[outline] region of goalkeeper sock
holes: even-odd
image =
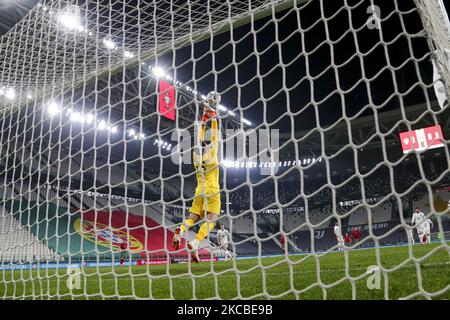
[[[182,225],[181,223],[180,230],[181,228],[181,233],[183,233],[187,228],[191,227],[194,223],[195,222],[191,219],[188,219],[184,221]]]
[[[209,231],[211,231],[213,230],[215,226],[215,222],[206,222],[204,223],[203,223],[196,237],[197,240],[202,241],[208,234],[208,228],[209,226]]]

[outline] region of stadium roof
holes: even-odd
[[[6,33],[16,24],[36,5],[39,0],[0,0],[0,37]]]

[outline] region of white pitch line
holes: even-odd
[[[168,278],[160,276],[156,276],[155,278],[149,277],[149,274],[142,274],[138,275],[134,275],[133,281],[146,281],[153,280],[151,281],[162,280],[167,280]],[[29,279],[25,280],[19,279],[13,281],[15,282],[22,280],[24,282],[34,281],[51,282],[59,282],[66,281],[68,276],[64,275],[57,279]],[[237,273],[231,274],[227,274],[236,271],[232,269],[228,271],[224,272],[224,274],[216,275],[218,274],[212,274],[196,275],[195,279],[196,278],[200,279],[207,276],[228,277],[237,277]],[[101,282],[108,281],[117,281],[130,280],[130,278],[126,278],[123,276],[116,278],[110,278],[102,279]],[[345,268],[328,268],[326,269],[321,269],[320,271],[321,273],[328,272],[345,271]],[[441,263],[435,263],[421,264],[422,267],[435,266],[450,265],[450,262],[443,262]],[[285,271],[280,272],[267,272],[264,274],[268,276],[275,275],[282,275],[291,274],[291,272]],[[304,271],[293,271],[292,274],[317,273],[317,270],[306,270]],[[250,272],[242,273],[238,272],[240,277],[247,276],[255,276],[252,272],[256,271],[254,269]],[[415,264],[411,263],[404,266],[397,270],[392,271],[397,271],[406,268],[415,267]],[[359,267],[357,268],[350,268],[349,272],[353,271],[362,270],[367,270],[367,267]],[[183,275],[193,275],[191,274],[183,274],[172,278],[172,280],[183,279]],[[90,280],[88,278],[96,275],[101,276],[101,274],[92,274],[88,276],[84,276],[84,279]],[[12,281],[6,281],[6,283],[11,283]],[[120,279],[123,277],[125,279]]]

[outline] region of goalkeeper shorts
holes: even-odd
[[[205,197],[202,195],[195,196],[191,207],[189,211],[189,212],[197,215],[203,218],[205,215],[205,211],[209,213],[214,213],[218,215],[220,215],[221,209],[221,201],[220,192],[208,197]]]

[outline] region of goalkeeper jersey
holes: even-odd
[[[201,153],[194,151],[193,158],[196,171],[197,186],[195,195],[200,195],[204,193],[207,195],[211,195],[220,192],[219,176],[218,143],[218,126],[217,119],[211,119],[211,142],[203,148]],[[206,126],[204,123],[201,128],[200,137],[202,142],[204,141],[204,137]]]

